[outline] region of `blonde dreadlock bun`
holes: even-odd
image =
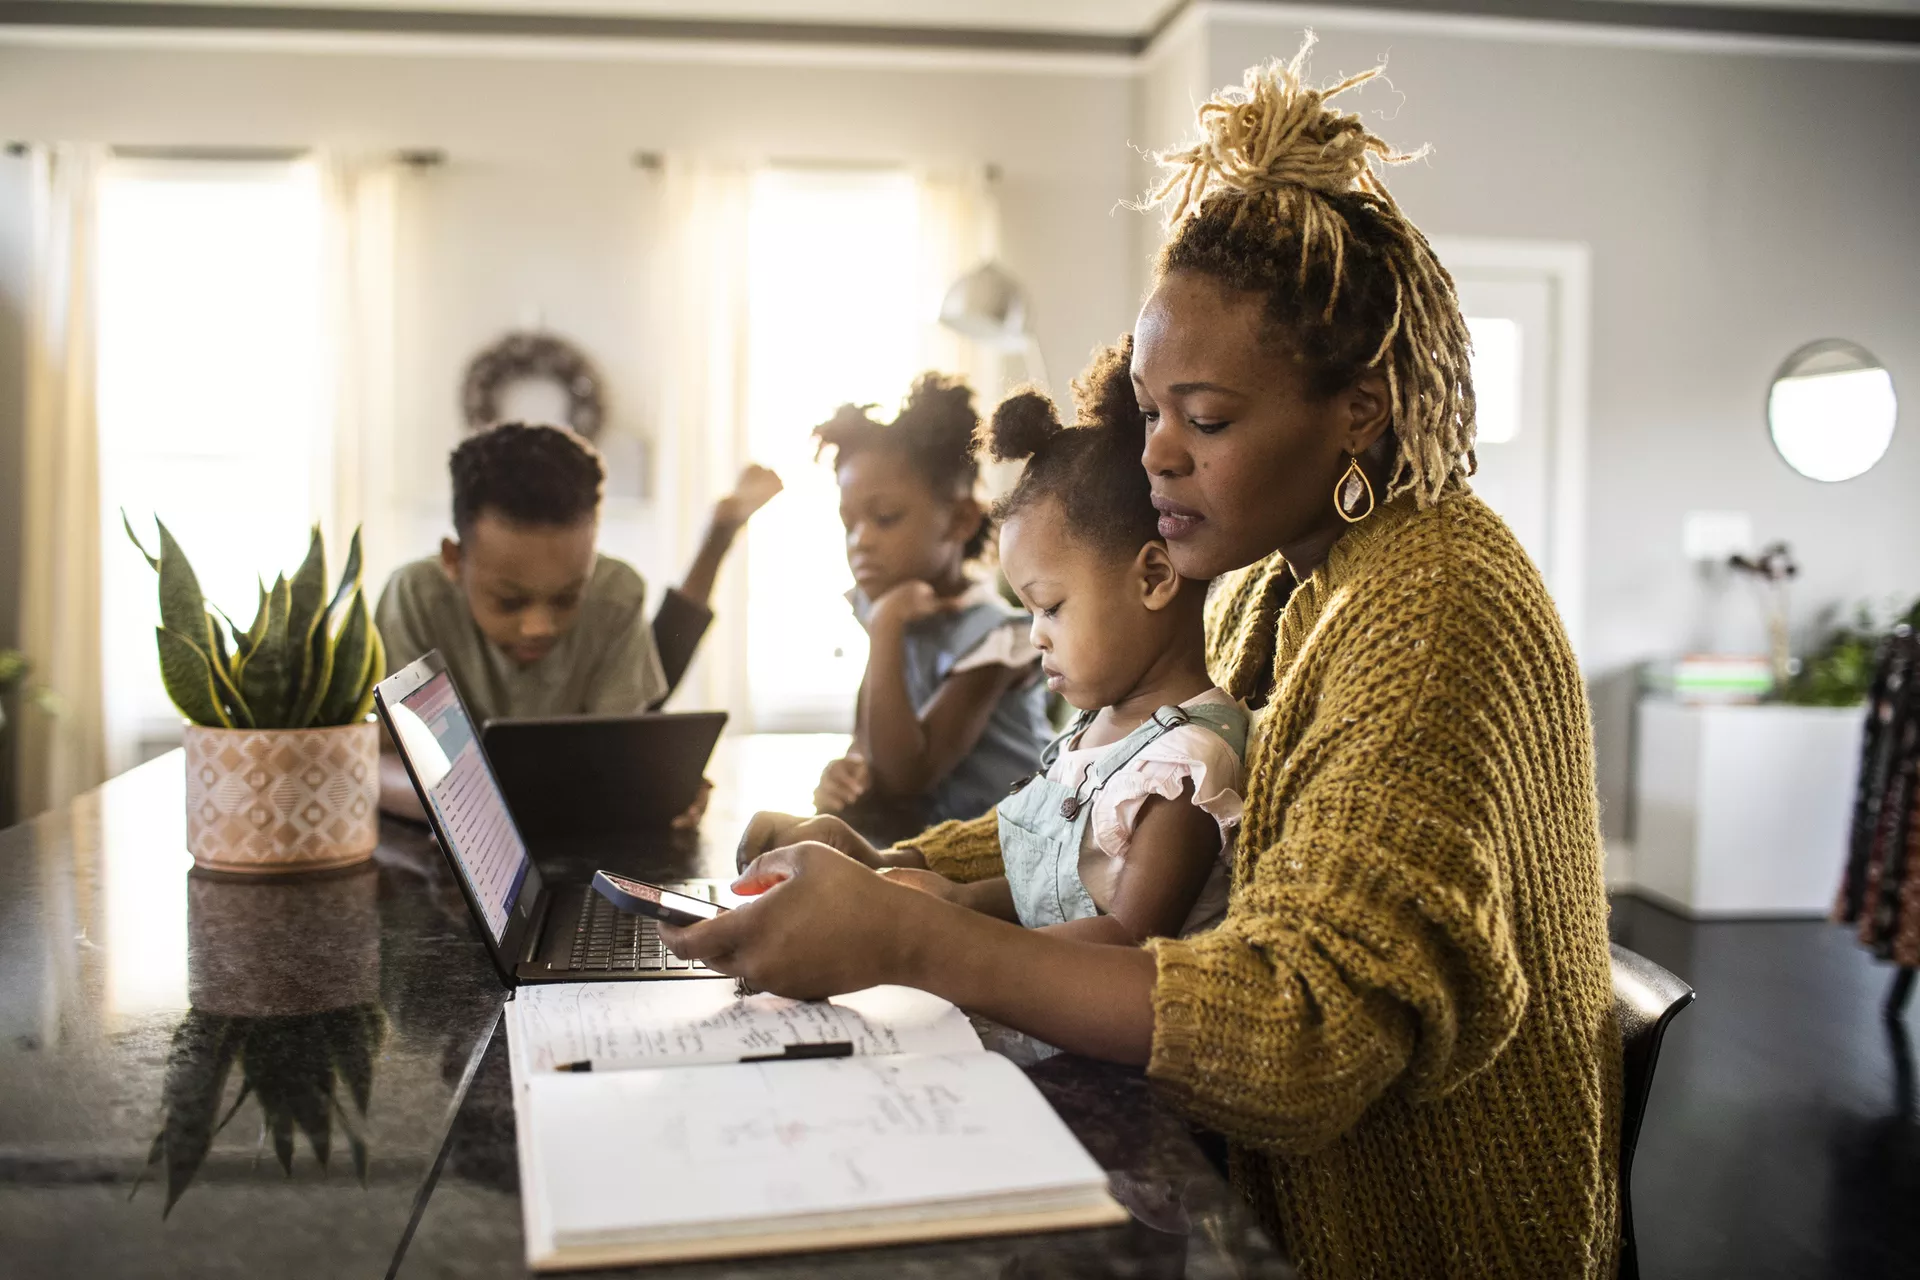
[[[1331,99],[1380,75],[1379,66],[1322,89],[1306,85],[1302,72],[1315,39],[1310,33],[1293,59],[1249,68],[1240,89],[1226,89],[1199,108],[1200,140],[1158,157],[1168,176],[1144,204],[1164,207],[1171,236],[1160,257],[1161,274],[1190,269],[1217,277],[1233,288],[1266,294],[1268,313],[1306,364],[1314,391],[1327,395],[1374,371],[1386,380],[1397,453],[1389,493],[1413,492],[1423,508],[1472,470],[1474,415],[1468,335],[1452,281],[1421,232],[1406,218],[1377,174],[1374,163],[1397,164],[1428,154],[1399,152],[1369,130],[1358,115],[1330,106]]]

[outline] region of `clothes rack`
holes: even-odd
[[[1878,651],[1863,737],[1860,774],[1849,840],[1848,862],[1834,913],[1838,921],[1855,926],[1858,939],[1877,957],[1897,966],[1882,1013],[1890,1021],[1901,1017],[1911,997],[1916,969],[1920,969],[1920,636],[1904,625],[1884,639]]]

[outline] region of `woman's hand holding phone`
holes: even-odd
[[[683,926],[715,919],[727,911],[726,907],[652,884],[601,870],[595,873],[592,888],[622,911],[649,916],[665,924]]]
[[[811,841],[783,846],[752,861],[732,887],[734,892],[757,900],[711,921],[680,928],[662,923],[661,940],[679,957],[701,961],[720,972],[742,978],[753,987],[798,999],[815,999],[903,979],[909,942],[919,932],[911,921],[924,908],[938,908],[926,895],[887,883],[891,879],[858,865],[841,850]]]

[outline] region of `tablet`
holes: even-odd
[[[482,742],[515,821],[527,839],[612,836],[665,828],[696,801],[709,758],[728,717],[724,712],[644,713],[630,716],[509,719],[487,722]]]

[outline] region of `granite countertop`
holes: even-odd
[[[184,847],[181,757],[176,753],[122,776],[63,810],[0,833],[0,1225],[8,1276],[517,1276],[525,1273],[500,986],[445,863],[423,829],[387,823],[373,862],[347,871],[290,880],[238,880],[195,871]],[[1288,1276],[1292,1274],[1176,1118],[1158,1106],[1139,1073],[1064,1056],[1031,1069],[1036,1082],[1105,1167],[1135,1220],[1113,1229],[652,1269],[647,1274],[805,1276]],[[548,874],[576,875],[599,866],[660,878],[729,874],[733,839],[748,807],[781,805],[833,744],[739,740],[712,770],[721,794],[702,833],[540,857]],[[635,1186],[671,1170],[649,1170],[641,1156]]]

